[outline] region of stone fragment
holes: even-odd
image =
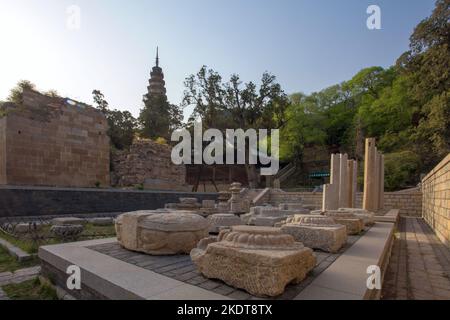
[[[342,212],[335,210],[329,210],[325,211],[313,211],[312,214],[324,215],[333,218],[336,223],[344,225],[347,227],[347,235],[356,235],[362,232],[364,228],[364,224],[363,219],[357,217],[355,214],[347,212]]]
[[[281,232],[292,235],[296,241],[302,242],[305,246],[315,249],[319,249],[327,252],[336,253],[344,246],[347,240],[347,231],[345,226],[335,222],[333,218],[319,215],[296,215],[293,217],[287,219],[286,224],[281,226]]]
[[[51,233],[60,238],[74,238],[81,234],[84,229],[84,225],[68,224],[66,225],[53,225],[50,229]]]
[[[198,214],[186,211],[177,211],[156,210],[152,211],[140,211],[125,213],[119,216],[116,220],[116,230],[118,241],[123,247],[130,250],[147,253],[153,255],[161,255],[188,254],[197,244],[199,240],[208,236],[208,230],[209,224],[207,220]]]
[[[202,205],[198,202],[197,198],[179,198],[179,203],[169,203],[165,205],[166,210],[167,209],[174,210],[198,210],[200,209]]]
[[[202,203],[202,208],[209,209],[214,209],[216,204],[214,200],[203,200]]]
[[[243,226],[237,226],[221,231],[215,243],[210,240],[200,243],[198,247],[191,251],[191,258],[201,273],[208,278],[219,279],[231,286],[245,290],[253,295],[261,297],[273,297],[282,294],[287,284],[301,282],[314,267],[316,263],[316,258],[312,250],[295,241],[293,237],[282,233],[279,228]]]
[[[300,211],[309,210],[304,207],[302,202],[297,202],[299,203],[283,203],[279,204],[279,209],[282,210]]]
[[[30,230],[30,225],[27,223],[18,223],[14,228],[14,233],[21,234],[28,233]]]
[[[255,211],[260,213],[252,216],[247,222],[251,225],[260,226],[264,226],[273,227],[275,224],[285,220],[290,216],[290,212],[273,207],[262,207]]]
[[[221,228],[239,225],[243,225],[243,223],[241,219],[237,216],[233,214],[215,214],[208,216],[208,220],[210,223],[209,233],[218,233],[222,229]]]
[[[114,221],[113,222],[113,218],[109,217],[99,217],[97,218],[93,218],[89,219],[89,222],[96,226],[106,226],[113,225]]]
[[[235,182],[231,184],[230,190],[231,194],[230,205],[230,212],[240,214],[238,213],[243,213],[247,211],[241,197],[240,191],[241,193],[241,183]]]
[[[339,210],[337,211],[344,212],[352,213],[357,217],[363,219],[364,225],[367,226],[371,226],[375,224],[375,214],[369,211],[364,209],[354,208],[339,208]]]
[[[80,218],[72,217],[58,217],[60,218],[56,218],[52,219],[52,225],[82,225],[86,223],[86,220]]]

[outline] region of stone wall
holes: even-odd
[[[396,192],[385,192],[384,195],[385,209],[400,209],[401,214],[420,217],[422,210],[422,192],[416,192],[402,193]],[[293,201],[294,202],[302,199],[305,204],[315,205],[317,209],[320,209],[322,205],[322,193],[318,192],[315,193],[311,192],[281,192],[276,190],[272,190],[269,202],[274,205],[278,205],[280,203]],[[356,207],[361,208],[362,206],[362,193],[357,193],[356,200]]]
[[[132,211],[139,210],[149,210],[163,208],[166,203],[176,203],[180,197],[194,197],[200,201],[210,199],[217,200],[218,193],[202,193],[158,191],[119,190],[111,189],[54,188],[32,187],[10,187],[0,186],[0,217],[26,216],[62,215],[79,214],[102,213],[111,213]]]
[[[450,246],[450,153],[446,158],[439,163],[428,175],[424,177],[422,181],[423,205],[423,216],[425,220],[433,229],[441,240],[448,246]]]
[[[46,96],[31,90],[25,90],[22,96],[24,103],[20,106],[13,106],[9,108],[0,123],[0,183],[11,185],[82,187],[109,186],[109,138],[107,134],[107,120],[100,111],[87,105],[63,98]]]
[[[185,182],[186,178],[186,169],[184,165],[174,165],[171,159],[171,147],[167,145],[159,144],[151,140],[143,139],[135,141],[129,150],[114,152],[112,156],[112,185],[119,187],[131,187],[141,185],[146,189],[161,190],[188,190]]]

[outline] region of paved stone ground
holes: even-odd
[[[93,246],[89,248],[96,251],[149,270],[183,282],[185,282],[237,300],[245,300],[262,299],[253,296],[244,291],[232,287],[219,280],[208,279],[199,273],[188,255],[168,256],[152,256],[130,251],[123,248],[117,243],[108,244]],[[360,236],[349,236],[346,246],[340,250],[338,254],[333,254],[317,251],[315,251],[317,259],[317,265],[308,277],[298,285],[288,285],[283,295],[276,297],[276,299],[289,300],[293,299],[317,277],[321,273],[333,263],[340,255],[360,238]]]
[[[41,269],[39,265],[34,267],[28,268],[18,270],[13,273],[11,272],[6,272],[0,273],[0,300],[9,300],[9,299],[1,288],[2,286],[13,283],[20,283],[34,278],[39,274]]]
[[[385,278],[382,294],[382,298],[388,300],[435,300],[450,299],[450,249],[443,244],[435,235],[432,230],[422,218],[401,217],[399,224],[397,237],[394,243],[391,258]]]

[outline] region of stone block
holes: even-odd
[[[72,217],[59,217],[61,218],[56,218],[52,219],[52,225],[82,225],[86,223],[86,220],[80,218]]]
[[[364,223],[363,219],[359,218],[354,214],[345,212],[331,211],[324,211],[323,215],[331,217],[335,220],[336,223],[341,224],[346,226],[348,235],[356,235],[361,233],[364,229]]]
[[[233,214],[214,214],[207,217],[207,219],[210,223],[209,232],[212,233],[219,233],[219,232],[222,228],[234,226],[238,225],[242,225],[244,224],[241,219],[237,216]]]
[[[293,237],[282,233],[280,229],[276,228],[237,226],[220,232],[217,242],[210,242],[206,245],[203,243],[191,251],[191,258],[201,273],[208,278],[219,279],[231,286],[245,290],[253,295],[263,297],[274,297],[282,294],[287,284],[301,282],[314,267],[316,263],[316,258],[312,250],[295,241]]]
[[[287,219],[286,223],[281,228],[282,232],[293,236],[295,240],[302,243],[306,246],[315,249],[319,249],[323,251],[334,253],[338,252],[345,244],[347,240],[347,231],[345,225],[337,224],[332,218],[324,216],[302,215],[297,215],[292,218]]]
[[[53,225],[50,230],[55,236],[62,238],[74,238],[81,234],[84,229],[84,225],[68,224],[66,225]]]
[[[95,218],[89,219],[89,222],[96,226],[106,226],[113,225],[114,223],[113,218],[109,217],[97,217],[99,218]]]

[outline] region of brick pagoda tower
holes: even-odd
[[[156,65],[152,69],[150,74],[151,76],[149,80],[148,93],[144,95],[144,101],[148,100],[151,98],[161,97],[167,100],[165,84],[164,78],[164,74],[161,67],[159,67],[159,50],[157,46],[156,59]]]

